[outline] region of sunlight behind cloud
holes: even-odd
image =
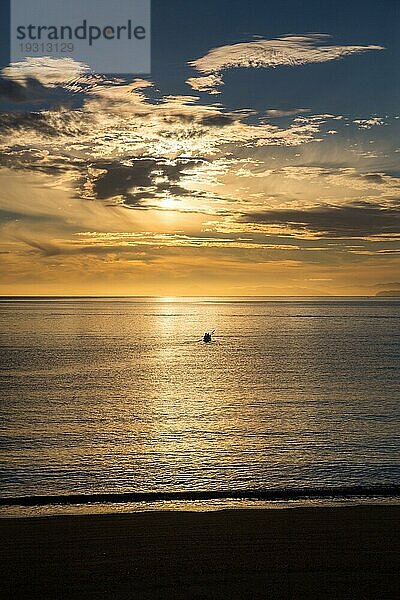
[[[267,101],[260,111],[250,107],[232,108],[192,95],[164,95],[150,80],[107,77],[87,73],[83,65],[53,60],[26,61],[6,68],[0,79],[0,100],[7,108],[0,117],[0,179],[3,187],[0,196],[2,243],[0,261],[6,276],[4,285],[27,289],[35,279],[51,286],[65,281],[65,289],[76,280],[92,289],[107,276],[122,290],[132,288],[132,280],[142,293],[202,293],[205,278],[209,278],[207,292],[222,293],[247,288],[260,293],[276,289],[288,294],[351,289],[352,280],[338,282],[337,266],[357,263],[360,272],[374,261],[387,268],[387,277],[393,277],[400,223],[398,217],[398,177],[393,152],[399,121],[389,116],[316,113],[304,103],[292,103],[282,108]],[[328,46],[327,38],[306,35],[262,40],[212,50],[194,65],[202,76],[189,81],[198,93],[223,83],[220,70],[236,66],[265,67],[333,61],[344,56],[382,48],[373,46]],[[239,62],[238,47],[245,52]]]

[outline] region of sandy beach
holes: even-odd
[[[2,557],[1,576],[4,598],[116,598],[120,599],[191,598],[370,598],[379,599],[399,597],[400,563],[398,526],[400,506],[370,506],[255,510],[230,510],[210,512],[162,512],[0,519]]]

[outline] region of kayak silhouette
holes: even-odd
[[[203,342],[208,343],[212,341],[212,335],[214,334],[215,330],[211,331],[213,332],[205,332],[203,338]]]

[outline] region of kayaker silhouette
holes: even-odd
[[[203,341],[206,343],[208,343],[212,341],[212,335],[214,332],[213,330],[210,334],[210,332],[206,332],[203,337]]]

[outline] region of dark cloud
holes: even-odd
[[[33,250],[38,252],[44,256],[49,257],[56,256],[63,253],[59,245],[47,240],[29,239],[23,236],[19,236],[19,240],[23,242]]]
[[[180,107],[168,104],[168,100],[159,103],[159,117],[161,122],[168,123],[180,123],[190,125],[198,125],[206,127],[224,127],[232,124],[237,121],[240,121],[244,116],[238,112],[232,113],[222,112],[222,108],[212,107],[207,107],[205,111],[204,107],[199,107],[199,110],[193,110],[193,105],[191,101],[185,101],[184,97],[180,99]],[[139,116],[144,116],[142,112]]]
[[[236,120],[232,116],[220,114],[214,115],[208,115],[200,119],[200,124],[210,127],[223,127],[231,124]]]
[[[364,179],[373,183],[377,183],[379,184],[384,183],[384,178],[379,174],[374,174],[370,173],[372,174],[367,174],[361,177],[365,178]]]
[[[92,245],[83,243],[82,244],[70,245],[67,243],[59,243],[41,239],[32,239],[25,236],[18,236],[17,239],[25,244],[32,252],[41,254],[44,257],[49,258],[84,254],[89,255],[100,256],[113,254],[116,260],[118,260],[118,255],[124,255],[130,260],[136,260],[142,262],[151,262],[157,259],[161,252],[157,253],[152,249],[151,256],[146,247],[141,247],[140,252],[130,244],[118,244],[111,247],[107,244],[96,243]]]
[[[27,130],[37,130],[46,135],[55,135],[56,131],[49,125],[47,117],[45,114],[39,112],[17,113],[9,113],[0,113],[0,132],[6,134],[8,131],[13,132],[19,132],[21,133]]]
[[[373,288],[374,287],[389,288],[389,287],[394,288],[400,288],[400,282],[388,282],[384,283],[380,283],[374,284]]]
[[[388,208],[365,202],[360,202],[342,206],[323,205],[308,209],[274,210],[259,212],[249,212],[239,217],[239,222],[270,225],[286,226],[294,230],[322,234],[328,237],[363,237],[382,234],[400,234],[400,208]]]
[[[75,111],[59,110],[61,111],[53,110],[49,118],[49,113],[40,111],[20,112],[4,112],[0,113],[0,133],[4,135],[19,133],[23,134],[32,132],[37,133],[46,138],[55,138],[60,135],[77,136],[86,133],[87,125],[82,117],[82,113]]]
[[[17,102],[17,103],[26,101],[28,99],[27,88],[19,83],[12,80],[4,78],[0,76],[0,98],[1,100],[5,99],[10,101]]]
[[[74,171],[78,173],[80,168],[85,165],[85,161],[76,157],[58,156],[50,156],[45,152],[36,149],[17,145],[15,145],[4,149],[0,155],[0,166],[12,169],[23,170],[27,170],[53,175],[61,175],[69,171]]]
[[[62,153],[62,149],[57,149],[61,154],[51,154],[46,150],[20,145],[13,145],[3,149],[0,158],[0,166],[13,169],[44,173],[61,177],[65,174],[70,174],[76,189],[76,196],[98,200],[111,200],[118,197],[128,207],[141,207],[144,200],[156,199],[162,194],[178,197],[188,195],[188,189],[181,184],[188,175],[187,171],[206,162],[206,158],[186,159],[167,159],[160,157],[127,157],[94,161]],[[41,129],[50,135],[55,135],[54,127],[50,126],[44,115],[40,113],[0,115],[0,125],[5,118],[8,124],[12,123],[13,130],[24,132],[28,126]],[[192,195],[203,196],[203,191],[192,192]],[[61,119],[64,123],[65,114]]]
[[[101,170],[100,174],[94,176],[91,182],[94,198],[101,200],[111,199],[117,196],[122,196],[124,203],[129,206],[139,206],[142,199],[148,199],[167,192],[174,195],[187,195],[187,190],[178,184],[185,176],[184,171],[195,167],[204,161],[197,159],[181,159],[173,161],[159,158],[124,158],[124,165],[119,161],[102,160],[91,163],[90,167]]]
[[[15,111],[29,111],[29,109],[42,110],[46,110],[53,109],[57,107],[78,107],[82,106],[84,99],[83,89],[80,94],[76,89],[72,92],[70,86],[56,85],[47,86],[34,77],[27,77],[21,82],[0,75],[0,105],[5,104],[6,110]]]

